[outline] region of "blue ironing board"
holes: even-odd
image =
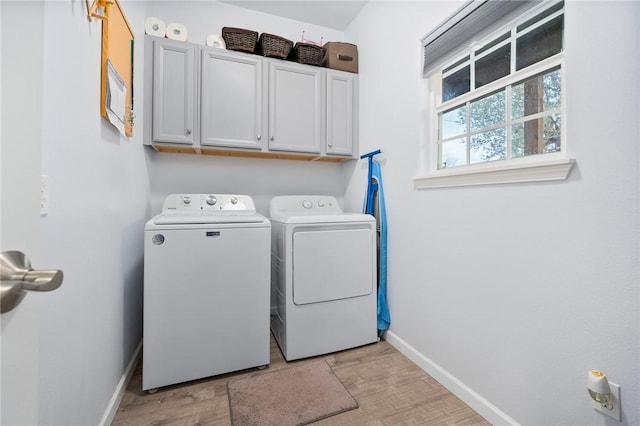
[[[378,335],[380,338],[389,327],[391,320],[386,298],[387,276],[387,237],[386,214],[382,181],[382,177],[380,164],[373,160],[373,156],[381,152],[380,149],[361,156],[360,159],[368,158],[368,178],[367,191],[363,211],[376,217],[376,221],[378,230],[378,278],[377,319]]]

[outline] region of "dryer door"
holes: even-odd
[[[328,230],[324,229],[298,231],[293,233],[293,300],[296,305],[315,303],[361,296],[371,294],[375,288],[376,271],[375,232],[371,226],[361,228],[339,229]]]

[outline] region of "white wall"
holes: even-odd
[[[389,233],[388,293],[392,322],[388,338],[495,424],[514,422],[531,425],[620,424],[594,411],[585,388],[588,369],[602,369],[622,387],[623,425],[640,424],[639,317],[639,126],[640,2],[566,2],[566,34],[567,146],[577,165],[567,181],[414,191],[412,178],[420,173],[424,85],[420,77],[421,57],[419,39],[461,5],[453,2],[384,2],[370,2],[347,30],[344,38],[358,44],[360,65],[360,152],[381,148]],[[348,206],[357,207],[363,188],[364,167],[354,165],[344,200]]]
[[[266,217],[269,213],[269,202],[272,197],[278,195],[305,194],[317,194],[334,195],[341,203],[345,186],[340,164],[299,161],[259,159],[180,154],[158,153],[149,149],[149,173],[151,181],[152,209],[154,213],[160,213],[165,197],[172,193],[217,193],[246,194],[252,197],[258,211]]]
[[[46,2],[43,30],[44,52],[23,52],[44,56],[44,69],[40,71],[44,83],[42,170],[50,179],[50,211],[41,221],[43,263],[64,270],[64,281],[61,287],[42,299],[40,369],[40,402],[39,425],[90,425],[99,423],[122,376],[141,340],[142,328],[142,293],[143,225],[150,212],[148,172],[142,142],[141,122],[135,126],[133,138],[124,138],[99,115],[100,92],[101,22],[88,22],[84,2]],[[123,1],[128,20],[133,24],[137,41],[143,38],[142,25],[148,4]],[[142,66],[135,69],[134,83],[140,81]],[[136,56],[142,57],[142,42],[136,45]],[[136,106],[136,115],[141,116],[140,101]],[[30,118],[26,116],[24,125],[28,127]]]
[[[343,164],[283,160],[205,156],[181,154],[159,153],[149,150],[148,160],[152,197],[152,211],[158,213],[166,196],[172,193],[240,193],[252,196],[260,213],[268,215],[269,200],[275,195],[300,194],[323,194],[336,196],[341,203],[345,185],[342,173]],[[219,2],[158,1],[153,4],[153,15],[167,23],[178,22],[186,25],[189,42],[204,44],[207,34],[221,34],[222,27],[239,27],[279,35],[295,42],[300,40],[303,30],[307,39],[343,41],[344,34],[340,31],[275,16]]]

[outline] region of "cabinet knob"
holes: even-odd
[[[332,143],[329,143],[328,146],[330,149],[332,147]]]
[[[275,140],[274,136],[271,136],[270,138],[270,142],[271,140],[272,142]]]
[[[261,140],[261,136],[259,133],[257,136],[257,140],[260,141]]]
[[[191,133],[192,133],[190,129],[187,129],[186,131],[186,135],[191,135]]]

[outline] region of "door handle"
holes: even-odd
[[[51,291],[57,289],[62,284],[63,278],[63,272],[60,270],[34,270],[31,266],[30,262],[26,255],[19,251],[5,251],[0,254],[0,313],[8,312],[17,306],[26,294],[26,291]]]

